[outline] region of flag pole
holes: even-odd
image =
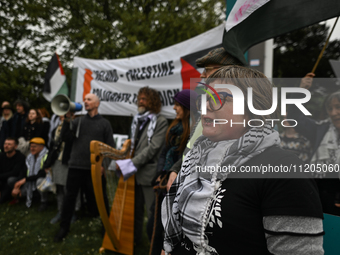
[[[339,18],[340,17],[337,17],[330,33],[322,50],[319,55],[317,60],[311,72],[312,73],[314,73],[320,61],[327,46],[329,42],[329,40],[333,32]]]

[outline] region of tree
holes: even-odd
[[[183,41],[206,31],[220,24],[225,19],[225,0],[204,1],[174,0],[166,0],[162,1],[150,0],[62,0],[11,1],[0,0],[0,40],[1,44],[0,53],[0,101],[7,100],[13,101],[17,98],[21,98],[30,102],[33,107],[49,106],[49,103],[44,100],[41,95],[45,72],[53,52],[57,51],[65,70],[66,77],[70,85],[72,64],[74,56],[97,59],[114,59],[134,56],[154,51]]]
[[[326,41],[330,28],[325,25],[327,24],[317,24],[288,33],[275,38],[273,77],[282,78],[303,78],[307,73],[311,72]],[[340,46],[340,40],[333,40],[335,41],[330,41],[315,72],[317,78],[330,78],[328,79],[314,79],[313,85],[310,90],[312,94],[312,98],[305,106],[311,111],[313,118],[321,118],[325,115],[322,106],[325,96],[339,89],[339,86],[335,86],[335,75],[330,65],[329,60],[332,59],[340,59],[340,54],[339,50]],[[296,79],[293,85],[298,86],[301,79]],[[286,84],[282,86],[291,86],[292,84]]]
[[[274,70],[273,77],[302,77],[307,73],[311,71],[326,41],[328,34],[330,28],[325,25],[327,24],[317,24],[288,33],[275,38],[274,57]],[[318,77],[331,78],[335,76],[329,63],[329,59],[339,59],[340,55],[340,40],[333,40],[335,41],[330,41],[316,70],[316,76]]]
[[[0,1],[0,40],[1,44],[0,53],[0,88],[1,92],[0,101],[7,100],[12,102],[17,98],[21,98],[26,100],[34,106],[42,106],[45,102],[40,96],[40,92],[42,84],[42,79],[46,63],[41,63],[41,58],[45,50],[44,44],[39,44],[43,41],[44,35],[41,29],[41,20],[45,18],[42,4],[38,3],[30,4],[26,1]]]

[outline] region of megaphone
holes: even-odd
[[[73,102],[65,95],[61,94],[54,97],[51,102],[51,108],[54,114],[58,115],[59,116],[65,115],[68,111],[76,112],[77,111],[81,111],[82,109],[82,105],[79,103]]]

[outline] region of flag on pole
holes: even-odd
[[[43,95],[46,100],[50,102],[53,98],[55,96],[59,94],[64,94],[68,96],[69,93],[66,80],[66,75],[65,77],[64,71],[58,57],[57,53],[56,52],[52,57],[52,58],[49,64],[45,75],[45,79],[43,91]]]
[[[311,25],[334,17],[340,16],[340,0],[250,0],[237,0],[228,17],[225,25],[225,29],[223,37],[223,46],[227,52],[240,60],[247,65],[244,54],[250,47],[268,39],[287,33],[291,31]]]

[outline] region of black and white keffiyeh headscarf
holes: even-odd
[[[197,167],[214,166],[232,166],[239,167],[252,158],[258,155],[268,148],[275,145],[279,147],[280,141],[278,132],[272,129],[270,125],[266,125],[262,128],[252,128],[237,140],[214,142],[203,136],[199,137],[194,144],[193,148],[188,152],[182,164],[182,168],[172,186],[163,201],[162,208],[162,223],[165,229],[164,240],[164,248],[167,253],[171,252],[184,236],[188,237],[201,252],[200,254],[206,254],[207,242],[205,236],[205,229],[208,222],[208,213],[214,194],[219,187],[221,182],[225,180],[228,176],[228,172],[218,171],[211,172],[196,171]]]
[[[47,156],[48,150],[45,146],[42,151],[41,151],[36,159],[34,155],[31,154],[31,153],[27,156],[26,160],[27,170],[27,177],[33,176],[38,174],[39,171],[42,167],[43,163]],[[33,191],[36,190],[36,181],[29,181],[25,183],[26,189],[26,205],[29,209],[30,205],[31,207],[33,195]]]
[[[310,163],[315,165],[318,164],[324,164],[329,165],[340,164],[340,139],[339,134],[336,128],[329,118],[330,125],[329,128],[325,134],[319,146],[314,154],[311,159]],[[314,178],[324,178],[326,177],[326,173],[322,171],[320,172],[316,171],[311,173]],[[340,177],[340,172],[339,174],[339,179]]]
[[[151,113],[148,111],[143,114],[138,114],[134,116],[131,126],[131,150],[132,152],[134,148],[135,138],[136,129],[139,121],[143,122],[147,120],[148,118],[150,119],[150,123],[148,127],[147,133],[148,141],[149,144],[154,133],[155,128],[157,123],[157,114]]]

